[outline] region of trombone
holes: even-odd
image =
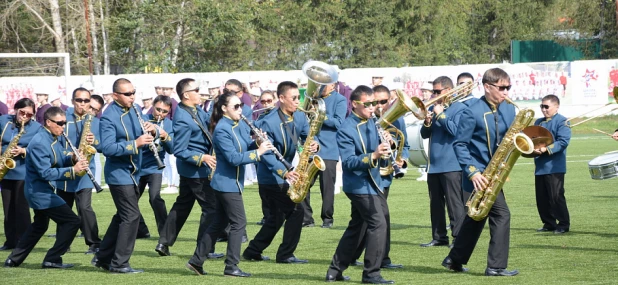
[[[570,118],[564,122],[571,128],[577,126],[596,118],[604,115],[608,113],[613,111],[618,110],[618,107],[615,107],[605,112],[603,112],[597,115],[590,117],[570,126],[569,122],[575,119],[581,118],[588,114],[602,109],[610,105],[617,104],[618,102],[618,86],[617,86],[613,88],[612,92],[614,99],[615,102],[610,102],[601,107],[595,109],[584,113],[580,115]]]
[[[414,110],[411,110],[414,116],[420,120],[424,120],[426,116],[428,108],[440,101],[444,102],[446,108],[453,103],[461,100],[468,96],[476,86],[477,84],[473,82],[468,82],[458,86],[441,95],[426,101],[426,102],[421,101],[418,97],[412,97],[411,99],[416,107]]]

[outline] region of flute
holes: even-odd
[[[153,154],[158,166],[158,170],[165,168],[165,165],[161,160],[159,156],[158,149],[154,142],[155,141],[153,141],[149,143],[149,148],[153,153]],[[140,113],[135,104],[132,105],[132,106],[137,116],[141,127],[144,134],[148,133],[145,128],[145,123]]]
[[[245,116],[241,114],[241,119],[249,126],[251,130],[260,140],[264,142],[270,140],[265,136],[263,135],[261,131],[254,126],[253,123],[248,120]],[[278,160],[280,160],[283,164],[287,171],[291,171],[294,167],[289,163],[288,163],[280,152],[275,148],[273,148],[272,151],[274,153]]]
[[[79,162],[83,161],[84,159],[72,143],[68,136],[63,132],[62,134],[69,145],[69,146]],[[96,193],[99,193],[103,191],[103,190],[99,184],[97,183],[95,178],[92,172],[89,167],[86,167],[86,172],[93,184],[95,189],[96,189]]]

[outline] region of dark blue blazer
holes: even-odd
[[[2,143],[2,154],[3,154],[13,138],[17,135],[20,129],[15,124],[15,115],[5,115],[0,117],[0,126],[2,127],[2,131],[0,135],[0,139]],[[15,168],[8,170],[3,179],[10,180],[24,180],[26,176],[25,159],[28,154],[28,150],[26,149],[26,155],[19,155],[12,158],[15,162]],[[19,140],[17,145],[25,149],[31,140],[42,127],[40,124],[32,120],[25,124],[25,131]]]
[[[560,114],[556,113],[553,117],[548,119],[544,118],[537,119],[534,125],[537,126],[542,126],[550,131],[554,138],[554,143],[546,147],[548,151],[539,156],[534,159],[535,165],[535,175],[541,175],[557,173],[566,173],[566,149],[569,143],[571,136],[571,129],[566,123],[567,118]]]
[[[211,183],[212,188],[217,191],[224,192],[242,192],[244,188],[244,182],[245,164],[256,163],[260,158],[256,150],[257,145],[252,140],[248,132],[239,123],[232,120],[228,117],[224,116],[217,124],[213,133],[214,145],[215,152],[217,159],[217,165]]]
[[[373,119],[362,119],[356,114],[352,112],[341,126],[337,134],[337,142],[342,163],[343,174],[342,178],[343,184],[343,191],[348,194],[365,195],[378,195],[378,192],[382,192],[384,185],[379,169],[380,159],[376,160],[371,159],[372,152],[377,148],[380,143],[380,139]]]
[[[82,178],[75,175],[72,166],[71,156],[65,155],[67,152],[55,136],[54,136],[45,128],[41,128],[38,132],[32,139],[27,149],[26,166],[26,174],[28,178],[25,182],[24,193],[30,207],[37,210],[53,208],[65,204],[64,200],[55,194],[56,187],[56,181],[62,181]]]
[[[503,101],[496,109],[484,96],[465,109],[462,113],[453,145],[457,159],[464,173],[462,187],[464,191],[471,192],[474,187],[470,180],[474,174],[483,172],[514,119],[516,114],[515,106]],[[496,124],[497,128],[498,138],[496,138]]]
[[[65,132],[75,147],[79,148],[79,144],[81,139],[83,127],[85,122],[86,116],[79,117],[74,114],[74,110],[71,106],[66,112],[67,123],[65,126]],[[92,189],[94,186],[88,175],[85,175],[78,179],[66,181],[60,181],[56,187],[67,192],[77,192],[83,189]],[[96,117],[91,120],[91,132],[96,137],[92,145],[99,152],[101,152],[100,135],[100,120]],[[63,137],[59,137],[58,139],[62,146],[69,152],[71,152],[70,146]],[[95,163],[93,158],[89,163],[90,170],[94,173],[95,171]]]
[[[208,129],[208,125],[206,121],[206,113],[201,108],[193,107],[188,108],[194,111],[198,120],[206,131],[206,136],[200,128],[189,112],[182,108],[184,104],[180,102],[173,120],[173,129],[174,137],[173,152],[177,159],[176,164],[179,175],[188,178],[208,178],[211,172],[210,166],[202,162],[202,155],[214,155],[214,150],[212,146],[212,137]]]
[[[326,116],[321,129],[316,136],[318,142],[320,146],[319,150],[317,153],[323,160],[339,160],[339,153],[337,144],[333,143],[335,141],[338,129],[346,118],[347,106],[346,98],[342,95],[334,91],[330,95],[323,99],[326,107]]]
[[[404,161],[404,169],[407,164],[407,161],[409,157],[409,151],[410,147],[408,141],[408,137],[406,129],[406,125],[403,116],[402,116],[392,123],[394,127],[395,127],[400,131],[401,131],[404,137],[404,141],[403,152],[401,156]],[[382,176],[383,180],[383,183],[384,187],[390,187],[391,184],[393,179],[393,174],[386,176]],[[394,132],[391,132],[391,135],[394,136]]]
[[[275,108],[256,123],[256,127],[260,129],[267,134],[273,145],[284,157],[287,162],[291,164],[297,151],[297,146],[293,144],[292,137],[287,135],[286,128],[279,115],[279,108]],[[258,180],[259,184],[282,184],[286,183],[284,179],[287,171],[282,162],[270,151],[269,151],[260,158],[257,169]],[[309,130],[309,124],[304,113],[297,111],[291,116],[283,115],[290,129],[294,132],[294,128],[298,139],[298,143],[302,143],[307,137]]]
[[[166,153],[173,153],[173,140],[174,134],[172,126],[172,121],[166,117],[164,117],[164,120],[160,122],[157,121],[152,114],[143,115],[143,119],[154,124],[158,124],[168,135],[165,140],[157,140],[159,158],[164,161]],[[140,176],[155,174],[159,174],[163,172],[163,169],[159,170],[156,160],[149,146],[145,144],[142,148],[143,153],[141,170],[140,172]]]

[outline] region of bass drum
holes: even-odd
[[[612,178],[618,176],[618,152],[610,152],[597,157],[592,160],[588,163],[589,169],[590,174],[592,179],[597,180],[602,180]]]
[[[421,136],[420,131],[424,121],[422,120],[418,120],[413,116],[405,116],[406,126],[406,130],[408,138],[408,143],[410,147],[409,152],[409,162],[413,165],[419,167],[426,167],[428,163],[429,159],[428,155],[429,145],[429,139],[423,139]]]

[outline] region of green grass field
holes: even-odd
[[[431,240],[427,186],[425,182],[417,182],[418,173],[413,169],[402,179],[395,181],[389,199],[392,224],[392,246],[391,257],[394,263],[404,263],[404,269],[382,271],[383,276],[400,284],[478,284],[482,283],[509,284],[515,283],[528,284],[615,284],[618,276],[618,232],[616,222],[618,198],[617,180],[596,181],[589,178],[587,162],[595,157],[618,148],[618,142],[584,129],[585,134],[574,136],[568,149],[568,169],[565,186],[571,218],[571,232],[560,236],[549,233],[536,233],[536,229],[542,226],[535,205],[533,166],[532,160],[521,158],[504,188],[512,214],[509,268],[521,270],[517,277],[483,277],[490,231],[485,230],[468,265],[470,272],[462,274],[455,274],[444,269],[440,264],[449,251],[446,247],[422,248],[418,245]],[[334,229],[324,229],[317,227],[303,229],[301,241],[296,253],[299,258],[309,259],[310,263],[303,265],[284,265],[273,262],[240,262],[242,270],[252,273],[253,277],[245,279],[223,277],[223,260],[209,261],[204,266],[208,276],[195,276],[183,267],[194,251],[199,215],[197,204],[176,243],[171,249],[172,257],[159,257],[154,249],[158,239],[152,211],[146,199],[142,199],[140,206],[153,235],[150,239],[137,241],[131,261],[132,267],[146,270],[145,274],[127,275],[113,275],[90,266],[92,256],[82,253],[87,249],[82,238],[75,238],[71,251],[64,256],[64,262],[77,264],[75,268],[67,270],[44,270],[40,267],[44,255],[55,239],[44,236],[31,254],[19,268],[0,268],[1,284],[117,284],[160,284],[201,282],[216,284],[301,284],[322,283],[333,253],[349,219],[349,201],[342,193],[336,196]],[[260,228],[255,224],[261,217],[259,198],[256,185],[246,188],[244,195],[248,222],[247,230],[250,240]],[[103,235],[115,209],[108,190],[100,194],[93,194],[93,206],[97,214],[101,233]],[[360,283],[362,269],[352,267],[343,274],[352,276],[352,283]],[[316,222],[320,222],[319,211],[320,207],[318,191],[314,191],[313,203]],[[281,236],[281,232],[271,247],[264,253],[274,258]],[[164,195],[169,211],[176,195]],[[608,122],[602,125],[611,132],[616,124]],[[217,244],[217,252],[225,252],[225,243]],[[0,260],[4,260],[10,252],[0,252]],[[56,225],[52,222],[48,234],[53,233]]]

